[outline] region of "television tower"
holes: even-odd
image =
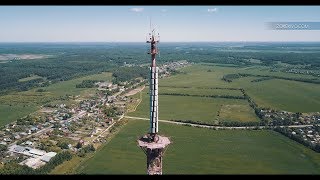
[[[162,158],[164,154],[166,147],[171,143],[168,137],[158,135],[158,77],[158,73],[159,69],[156,65],[156,55],[158,54],[157,43],[159,43],[159,32],[157,36],[154,28],[149,35],[149,36],[145,43],[151,43],[151,48],[149,54],[151,54],[150,77],[149,89],[150,99],[150,128],[149,133],[143,136],[138,140],[138,144],[142,150],[143,150],[147,157],[147,173],[150,175],[162,175]],[[151,22],[150,25],[151,27]]]

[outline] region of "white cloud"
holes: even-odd
[[[130,11],[135,12],[141,12],[145,9],[143,8],[131,8]]]
[[[218,8],[213,8],[206,10],[210,13],[214,13],[218,11]]]
[[[161,12],[167,12],[167,9],[161,9]]]

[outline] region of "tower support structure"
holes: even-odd
[[[165,152],[167,146],[171,143],[168,137],[157,135],[159,134],[151,135],[150,133],[145,135],[138,140],[138,143],[140,147],[146,155],[147,157],[147,174],[152,175],[162,175],[162,168],[163,156]]]

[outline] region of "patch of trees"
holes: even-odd
[[[277,126],[288,125],[292,125],[293,123],[294,121],[295,123],[296,119],[291,119],[288,117],[286,117],[282,119],[282,118],[271,115],[271,117],[269,118],[262,118],[262,121],[267,125]]]
[[[198,121],[190,120],[174,120],[172,121],[179,122],[194,124],[200,125],[213,126],[217,126],[234,127],[247,127],[260,126],[263,124],[260,122],[247,122],[231,121],[220,121],[220,122],[216,124],[214,123],[210,123]],[[189,125],[187,126],[192,126],[190,125]]]
[[[82,126],[81,125],[77,123],[73,122],[72,121],[68,127],[68,130],[72,132],[73,133],[78,129]]]
[[[320,126],[318,125],[316,126],[314,126],[316,132],[320,132]]]
[[[4,152],[7,151],[8,147],[6,145],[0,144],[0,152]]]
[[[96,80],[83,80],[81,83],[76,85],[76,88],[91,88],[95,87],[95,83],[100,81]]]
[[[16,79],[13,77],[8,77],[8,79],[4,79],[4,77],[0,77],[0,92],[5,92],[5,90],[10,90],[14,88],[15,90],[20,91],[26,91],[30,89],[31,88],[36,87],[40,87],[40,83],[44,81],[43,79],[34,79],[29,81],[21,82],[17,81],[20,79]],[[7,75],[3,75],[6,77],[7,77]]]
[[[168,70],[171,75],[185,74],[186,74],[188,73],[175,69],[170,69]]]
[[[48,163],[38,169],[34,170],[36,171],[36,174],[46,174],[53,170],[55,167],[61,164],[65,161],[68,161],[72,159],[72,154],[68,151],[62,151],[52,158],[50,160]]]
[[[263,113],[261,112],[261,108],[258,107],[258,106],[253,100],[245,91],[242,87],[241,89],[240,89],[245,99],[247,99],[248,102],[250,107],[253,108],[254,111],[257,116],[260,120],[262,120],[260,125],[266,125],[268,124],[264,121],[263,121],[262,117],[263,119]]]
[[[82,148],[83,144],[84,143],[78,142],[76,145],[77,150],[78,149]]]
[[[259,126],[264,124],[261,122],[253,122],[255,121],[245,122],[234,121],[230,120],[232,121],[223,121],[219,122],[220,124],[220,125],[228,127],[242,127]]]
[[[195,88],[202,89],[219,89],[232,90],[241,90],[241,88],[236,88],[222,87],[213,87],[209,88],[203,87],[197,87]]]
[[[22,165],[24,166],[17,164],[19,163],[12,161],[14,162],[9,162],[4,165],[3,168],[0,168],[0,174],[5,175],[26,175],[35,174],[35,171],[31,168],[25,165]]]
[[[56,145],[62,149],[69,149],[69,146],[68,145],[70,144],[64,141],[60,141],[57,143],[58,144]]]
[[[105,106],[102,111],[107,117],[115,117],[121,114],[118,112],[118,108],[115,106],[107,107]]]
[[[241,88],[236,88],[222,87],[195,87],[181,86],[166,86],[160,85],[160,87],[164,87],[175,88],[189,88],[204,89],[218,89],[233,90],[241,90]]]
[[[179,122],[188,123],[201,125],[214,126],[215,124],[207,122],[204,122],[192,120],[173,120],[171,121]]]
[[[247,74],[243,74],[237,73],[239,74],[228,74],[223,76],[222,79],[223,80],[227,82],[231,82],[235,79],[242,78],[242,77],[246,77],[249,75]]]
[[[179,122],[195,124],[200,125],[214,126],[218,126],[233,127],[239,127],[260,126],[264,124],[260,122],[247,122],[231,121],[220,121],[219,124],[210,123],[208,122],[204,122],[192,120],[173,120],[171,121]]]
[[[48,140],[41,140],[39,144],[39,149],[49,152],[47,151],[56,151],[51,149],[55,148],[55,144],[52,142]]]
[[[35,91],[37,92],[46,92],[46,90],[41,88],[40,88]]]
[[[35,116],[29,115],[26,116],[22,118],[17,119],[16,124],[19,125],[34,125],[37,121],[41,121],[41,118]]]
[[[261,78],[255,79],[250,82],[258,82],[267,80],[274,79],[274,77],[263,77]]]
[[[238,73],[243,76],[259,77],[260,77],[268,79],[280,79],[287,80],[296,81],[309,83],[320,84],[320,79],[315,78],[311,79],[297,78],[286,77],[276,76],[261,75],[245,74],[244,74]]]
[[[115,132],[118,128],[126,124],[128,121],[127,119],[123,119],[125,120],[116,121],[114,125],[109,129],[110,134],[111,133]]]
[[[120,89],[118,86],[117,88],[110,90],[109,89],[102,91],[106,94],[104,95],[110,96],[114,94],[115,93],[116,93],[120,91]]]
[[[6,145],[0,144],[0,157],[4,157],[8,149],[8,146]]]
[[[88,145],[83,147],[77,152],[77,155],[80,157],[86,157],[84,156],[88,153],[96,151],[95,150],[94,146],[91,144]]]

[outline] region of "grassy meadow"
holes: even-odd
[[[242,87],[246,90],[247,94],[261,107],[267,107],[275,109],[288,111],[293,112],[320,112],[320,84],[314,84],[301,82],[276,79],[269,80],[258,82],[252,82],[250,81],[257,78],[248,77],[235,80],[231,83],[235,85],[235,86]]]
[[[168,93],[181,94],[196,95],[203,96],[201,95],[208,96],[222,95],[237,96],[243,96],[242,92],[239,90],[221,89],[217,89],[199,88],[201,87],[196,88],[192,87],[188,88],[184,88],[166,87],[161,87],[160,85],[159,89],[159,93]]]
[[[36,106],[32,105],[18,105],[12,106],[4,104],[0,104],[0,126],[5,125],[19,118],[27,115],[32,112],[34,112],[37,108]]]
[[[105,73],[96,74],[83,77],[74,79],[67,81],[53,84],[46,88],[42,88],[44,89],[49,92],[50,92],[55,95],[59,95],[59,96],[67,94],[74,95],[78,95],[85,91],[86,90],[91,88],[76,88],[76,84],[78,84],[82,82],[84,80],[97,80],[110,81],[112,77],[112,74],[107,72],[103,72]]]
[[[238,121],[242,122],[255,121],[259,121],[258,117],[256,116],[254,111],[245,100],[235,100],[236,103],[233,103],[235,102],[229,104],[225,103],[221,104],[219,118],[222,121]]]

